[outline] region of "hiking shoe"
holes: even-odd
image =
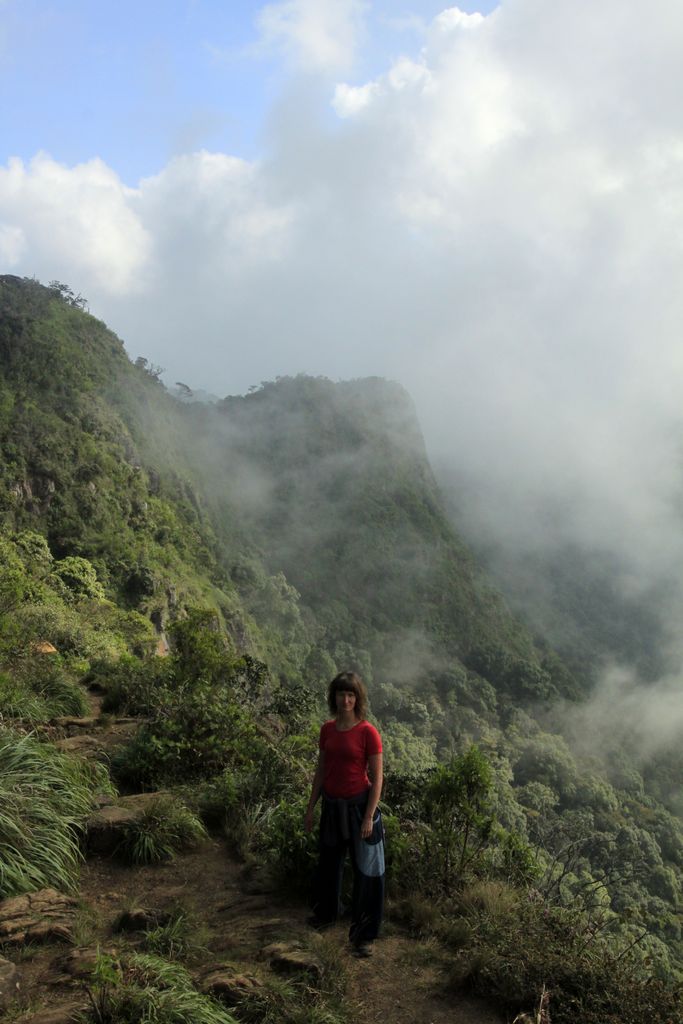
[[[373,951],[371,943],[365,943],[361,942],[353,945],[352,953],[356,957],[362,959],[368,958],[372,956]]]

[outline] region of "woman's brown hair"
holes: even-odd
[[[349,691],[354,693],[356,697],[354,712],[357,719],[362,720],[366,719],[368,699],[367,690],[360,676],[353,672],[341,672],[331,681],[328,691],[328,706],[331,713],[336,716],[337,712],[335,695],[339,691]]]

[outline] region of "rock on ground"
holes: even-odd
[[[11,898],[0,902],[0,942],[9,945],[23,945],[30,942],[65,941],[71,943],[74,919],[77,907],[77,900],[50,887],[37,892]]]
[[[6,1008],[12,999],[16,997],[19,989],[19,972],[17,966],[12,962],[0,957],[0,1009]]]
[[[120,843],[127,828],[142,818],[147,811],[159,798],[163,794],[156,792],[135,795],[121,798],[114,804],[102,806],[92,814],[87,823],[87,846],[90,853],[106,856],[111,855]]]
[[[236,971],[234,967],[227,965],[212,968],[199,980],[199,987],[202,992],[220,1000],[230,1006],[238,1004],[263,987],[263,982],[252,974]]]
[[[277,942],[268,945],[262,949],[262,954],[269,962],[272,969],[280,973],[305,973],[318,980],[322,973],[322,966],[317,958],[312,954],[302,949],[296,944]]]

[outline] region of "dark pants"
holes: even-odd
[[[373,941],[378,935],[382,918],[384,895],[384,832],[380,812],[375,812],[372,833],[367,840],[361,838],[360,831],[369,793],[364,792],[347,800],[336,800],[323,796],[320,830],[319,862],[314,880],[313,909],[316,917],[322,922],[334,922],[339,915],[343,872],[347,849],[350,856],[353,873],[350,938],[355,944]]]

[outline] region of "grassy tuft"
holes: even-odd
[[[470,884],[462,892],[459,897],[459,903],[464,915],[483,914],[491,919],[506,918],[513,912],[519,901],[519,892],[503,882],[493,879],[481,879]]]
[[[3,717],[7,720],[15,719],[33,725],[45,722],[55,717],[65,715],[80,716],[86,713],[87,705],[82,688],[67,678],[59,669],[50,667],[46,670],[42,665],[36,665],[33,672],[30,666],[23,665],[22,670],[11,673],[0,672],[0,705]]]
[[[9,730],[0,730],[0,897],[4,898],[50,886],[69,891],[73,889],[81,858],[78,840],[78,834],[93,806],[92,796],[94,785],[99,782],[96,769],[75,758],[60,754],[51,747],[39,743],[31,736],[20,736]]]
[[[181,801],[171,795],[160,797],[154,801],[140,818],[127,827],[116,853],[129,863],[136,864],[149,864],[162,863],[172,859],[177,852],[195,847],[207,834],[204,825]]]
[[[171,961],[195,959],[207,952],[206,943],[208,936],[192,915],[178,906],[166,923],[150,930],[145,933],[142,943],[145,952],[161,956]]]
[[[92,1008],[82,1019],[95,1024],[198,1024],[236,1024],[235,1018],[215,1000],[197,992],[187,971],[179,965],[150,954],[132,954],[121,967],[109,958],[103,958],[96,982],[89,991]]]

